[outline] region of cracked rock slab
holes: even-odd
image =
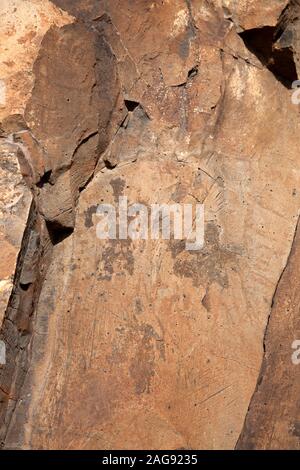
[[[237,444],[237,449],[247,449],[300,450],[300,440],[299,425],[300,421],[299,406],[300,385],[299,374],[299,351],[299,346],[300,330],[299,313],[300,239],[300,228],[298,223],[292,249],[286,266],[276,290],[265,338],[265,354],[256,390],[252,398],[242,433]]]
[[[31,194],[24,181],[21,174],[15,149],[9,143],[1,142],[0,138],[0,178],[1,184],[0,207],[0,247],[1,251],[0,272],[0,325],[2,323],[9,298],[12,290],[17,260],[28,216],[32,198]]]
[[[252,409],[262,417],[257,432],[250,411],[243,437],[246,447],[297,447],[298,422],[290,418],[296,406],[290,402],[299,389],[292,373],[276,365],[284,359],[274,342],[277,332],[285,342],[288,329],[282,319],[281,303],[292,297],[291,316],[297,310],[297,269],[289,257],[299,213],[299,111],[291,102],[291,93],[244,40],[241,30],[261,31],[262,27],[276,28],[288,2],[277,0],[268,3],[223,1],[201,2],[180,0],[159,2],[126,1],[107,2],[55,0],[56,5],[77,18],[73,24],[53,26],[41,41],[34,67],[34,86],[26,104],[24,129],[21,120],[13,121],[12,137],[24,177],[32,190],[35,203],[26,231],[26,240],[18,266],[13,295],[0,333],[9,343],[8,361],[0,375],[0,388],[4,390],[0,409],[2,446],[7,449],[130,449],[233,449],[242,431],[249,404],[256,388]],[[172,240],[98,240],[96,230],[98,221],[97,206],[101,203],[117,204],[120,196],[127,196],[130,203],[205,203],[205,247],[197,252],[187,252],[183,243]],[[279,386],[266,406],[255,401],[258,391],[264,398],[273,383]],[[278,396],[291,386],[284,409],[277,405]],[[262,383],[257,385],[262,359],[267,366]],[[293,43],[293,65],[297,64],[297,41]],[[264,350],[264,334],[269,323],[269,330]],[[272,422],[273,435],[265,424]]]

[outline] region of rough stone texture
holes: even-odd
[[[5,448],[63,449],[166,448],[233,449],[237,444],[244,448],[299,448],[298,424],[292,416],[299,380],[288,359],[286,347],[281,356],[276,347],[277,332],[288,343],[286,322],[279,326],[286,298],[296,296],[295,287],[288,289],[290,278],[297,282],[297,244],[282,278],[294,238],[299,210],[299,110],[291,101],[291,83],[297,76],[299,51],[298,40],[298,1],[222,1],[164,0],[155,2],[135,1],[52,0],[68,23],[72,15],[79,20],[70,25],[58,24],[44,34],[33,69],[34,85],[30,94],[24,93],[24,118],[6,119],[2,125],[5,136],[11,134],[23,175],[36,201],[30,215],[16,272],[14,288],[5,317],[0,337],[9,343],[8,362],[0,371],[1,411],[0,437]],[[205,208],[205,246],[200,252],[187,252],[182,242],[159,240],[134,241],[124,240],[100,241],[96,236],[98,203],[117,203],[120,195],[127,196],[130,203],[204,202]],[[262,414],[264,397],[281,376],[283,382]],[[289,400],[275,411],[281,393],[292,384]],[[263,382],[256,387],[263,358]],[[242,433],[244,422],[253,393],[253,402]],[[270,433],[269,422],[274,422],[275,434]],[[48,22],[55,22],[49,9]],[[274,293],[281,278],[273,307]]]
[[[34,78],[32,68],[37,56],[42,38],[47,30],[54,24],[60,26],[72,20],[70,16],[56,7],[49,1],[39,1],[9,0],[0,3],[0,141],[0,183],[1,187],[0,206],[0,246],[1,250],[0,269],[0,324],[1,324],[12,289],[16,263],[22,240],[31,202],[30,192],[23,179],[20,170],[18,160],[18,148],[14,143],[12,135],[23,129],[23,120],[21,115],[24,111],[33,83]]]
[[[61,26],[71,21],[71,17],[65,12],[54,6],[52,2],[48,0],[6,0],[1,2],[0,7],[0,39],[1,43],[0,52],[0,79],[5,88],[5,101],[0,102],[0,121],[7,116],[11,114],[19,114],[23,112],[33,84],[34,77],[32,71],[33,64],[37,56],[42,38],[49,28],[53,25]]]
[[[31,194],[24,181],[19,170],[18,161],[14,147],[8,143],[2,143],[0,138],[0,179],[1,183],[0,204],[0,248],[1,252],[0,271],[0,325],[2,323],[6,308],[13,285],[13,281],[16,265],[17,258],[21,244],[31,202]]]
[[[299,222],[289,260],[276,291],[265,342],[265,354],[256,391],[250,406],[243,432],[238,442],[237,449],[300,449],[300,424],[299,401],[300,391],[299,366],[294,365],[291,355],[291,345],[300,338],[299,304],[300,248],[300,228]]]
[[[59,28],[52,28],[45,36],[34,70],[36,78],[33,93],[26,109],[25,117],[33,136],[40,145],[40,157],[33,160],[29,148],[29,158],[27,162],[32,169],[32,184],[36,184],[39,188],[36,195],[40,212],[48,223],[55,227],[74,228],[74,207],[79,193],[92,175],[99,157],[108,145],[115,120],[114,110],[120,114],[119,120],[120,124],[126,115],[122,111],[125,106],[121,96],[114,55],[102,36],[80,24],[74,24]]]

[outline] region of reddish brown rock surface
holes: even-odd
[[[22,95],[22,80],[15,82],[21,105],[6,112],[1,125],[3,142],[11,139],[22,174],[34,198],[23,239],[12,292],[6,310],[0,337],[7,345],[7,364],[0,369],[0,437],[4,448],[65,449],[232,449],[237,445],[244,448],[299,448],[298,427],[293,400],[300,385],[287,350],[294,339],[283,311],[289,301],[296,316],[297,244],[285,270],[294,238],[299,210],[299,109],[292,101],[291,83],[298,78],[298,2],[274,0],[263,5],[257,1],[133,1],[53,0],[45,13],[46,26],[40,34],[38,46],[30,56],[31,81]],[[135,203],[205,203],[205,245],[201,251],[188,252],[181,242],[169,240],[99,240],[96,235],[98,203],[117,203],[120,195]],[[281,392],[291,390],[281,408],[276,409]],[[281,382],[261,413],[269,389]],[[283,354],[276,349],[277,333],[285,346]],[[17,9],[10,20],[18,25]],[[33,29],[28,15],[28,31]],[[33,9],[40,2],[30,1]]]
[[[0,208],[0,247],[1,251],[0,272],[0,323],[2,323],[6,308],[13,286],[13,282],[17,259],[21,244],[22,239],[28,216],[31,200],[31,194],[24,181],[20,172],[16,152],[15,146],[8,142],[2,142],[2,144],[0,139],[0,173],[1,185]]]
[[[275,294],[265,341],[265,353],[256,391],[252,400],[244,428],[237,445],[238,449],[299,449],[300,425],[299,400],[300,392],[299,367],[299,341],[300,333],[299,310],[299,284],[300,230],[299,222],[289,259]],[[292,356],[292,345],[295,350]]]

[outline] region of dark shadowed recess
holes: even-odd
[[[52,222],[46,221],[47,230],[51,241],[53,245],[56,245],[60,243],[67,238],[73,233],[74,229],[71,227],[64,227],[60,225],[55,222]]]
[[[246,46],[261,62],[265,66],[271,71],[278,81],[279,81],[286,87],[290,89],[294,80],[298,79],[294,58],[293,50],[290,46],[284,47],[275,47],[280,41],[281,31],[275,27],[266,26],[264,27],[247,30],[239,34]]]

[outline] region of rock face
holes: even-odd
[[[17,259],[22,240],[23,235],[27,220],[31,201],[31,194],[25,183],[19,170],[18,161],[16,154],[15,147],[9,143],[0,141],[0,173],[1,185],[0,208],[0,244],[1,250],[0,273],[0,322],[2,323],[6,308],[13,286],[13,282]]]
[[[265,341],[265,354],[258,382],[257,388],[250,406],[243,432],[238,442],[237,449],[299,449],[300,426],[299,404],[300,382],[298,376],[299,372],[296,365],[299,364],[299,339],[300,332],[299,317],[299,291],[298,287],[299,271],[299,256],[300,231],[299,222],[288,263],[280,281],[275,294],[270,320]],[[291,358],[291,345],[295,345],[298,350],[294,353],[295,359]]]
[[[36,59],[39,49],[41,41],[44,35],[52,25],[61,26],[72,21],[72,18],[65,12],[56,7],[50,0],[32,0],[25,2],[22,0],[10,0],[1,2],[0,9],[0,21],[1,55],[0,59],[1,69],[0,81],[2,90],[4,90],[2,99],[0,99],[0,118],[1,120],[10,115],[22,113],[29,97],[33,85],[34,77],[32,70],[33,64]]]
[[[5,158],[19,168],[33,200],[22,242],[23,227],[28,211],[23,210],[10,276],[20,249],[11,296],[3,300],[7,306],[0,336],[7,346],[7,362],[0,370],[0,437],[4,448],[49,449],[168,449],[299,448],[299,429],[295,400],[299,386],[296,366],[291,362],[292,342],[297,339],[298,231],[300,161],[298,147],[300,124],[298,107],[292,102],[292,83],[299,77],[299,1],[273,0],[263,7],[260,2],[175,0],[154,2],[134,1],[55,0],[43,3],[30,0],[30,9],[44,9],[37,42],[28,51],[28,60],[14,84],[19,102],[8,106],[1,122],[2,141],[7,151],[0,164],[5,167]],[[101,240],[96,236],[99,219],[97,208],[100,203],[118,206],[121,197],[127,197],[128,205],[141,202],[149,212],[152,204],[205,204],[205,246],[199,251],[188,251],[184,240],[122,239]],[[21,19],[29,35],[35,31],[29,14]],[[21,22],[17,6],[11,16],[12,30]],[[18,36],[14,32],[7,55],[15,49]],[[15,179],[10,184],[10,196],[16,198]],[[6,232],[13,218],[3,218]],[[8,1],[8,9],[21,2]],[[280,396],[288,389],[285,402]]]
[[[34,78],[32,68],[39,50],[41,41],[45,33],[53,24],[61,26],[71,20],[68,14],[54,6],[50,1],[35,1],[25,2],[21,0],[0,2],[0,33],[1,43],[0,66],[1,70],[0,79],[0,169],[1,192],[0,201],[0,244],[2,256],[0,262],[0,324],[1,324],[12,289],[17,259],[31,203],[31,195],[22,177],[18,161],[18,148],[12,137],[13,133],[18,132],[23,129],[24,123],[22,117],[33,83]]]

